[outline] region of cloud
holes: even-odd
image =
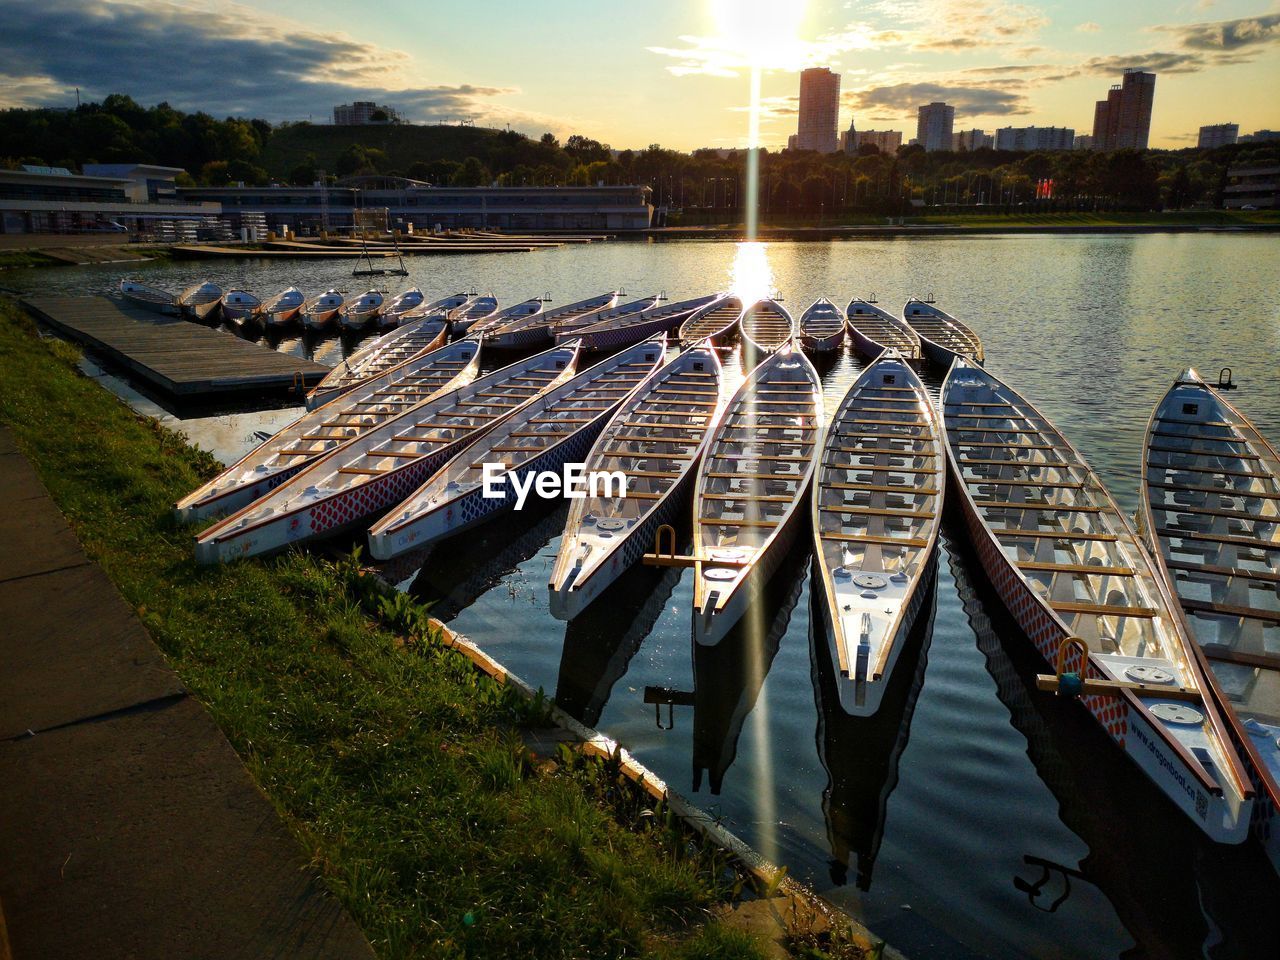
[[[1140,54],[1126,55],[1114,55],[1090,58],[1082,63],[1080,69],[1086,72],[1103,75],[1117,75],[1128,69],[1140,69],[1160,73],[1193,73],[1205,69],[1206,59],[1199,54],[1180,52],[1149,52]]]
[[[1270,14],[1227,21],[1158,25],[1151,28],[1152,32],[1165,35],[1172,41],[1174,50],[1094,57],[1083,62],[1078,69],[1095,74],[1116,74],[1127,68],[1141,68],[1159,73],[1186,74],[1199,72],[1212,67],[1228,66],[1252,62],[1269,46],[1280,44],[1280,14]]]
[[[0,73],[0,95],[7,106],[37,106],[65,101],[67,92],[66,88],[48,76],[40,75],[17,75],[6,73]]]
[[[898,114],[900,118],[913,116],[920,105],[936,101],[945,102],[955,107],[958,115],[973,116],[1001,116],[1025,114],[1030,112],[1026,98],[1020,93],[986,87],[917,82],[879,86],[857,91],[849,91],[841,98],[850,108],[863,111],[890,111]],[[883,119],[882,113],[876,119]]]
[[[408,120],[425,121],[469,118],[495,126],[506,122],[545,130],[554,119],[499,103],[498,98],[520,94],[516,87],[428,82],[408,53],[361,41],[342,33],[320,31],[237,4],[193,5],[166,0],[46,0],[35,3],[0,0],[0,16],[5,24],[0,43],[6,73],[21,82],[0,84],[0,104],[10,106],[67,105],[76,86],[85,99],[98,99],[112,92],[128,93],[143,104],[165,101],[178,108],[227,115],[255,116],[274,121],[328,117],[333,104],[368,98],[397,108]]]
[[[795,95],[787,96],[769,96],[760,98],[760,115],[762,120],[777,119],[792,117],[798,114],[799,97]],[[728,109],[734,112],[749,112],[752,108],[748,105],[742,106],[733,106]]]
[[[1230,51],[1273,44],[1280,42],[1280,13],[1225,21],[1209,22],[1186,25],[1163,25],[1155,27],[1156,31],[1168,34],[1177,40],[1180,46],[1186,49],[1206,51]]]
[[[1075,28],[1076,31],[1089,33],[1098,32],[1102,29],[1099,23],[1089,21],[1078,24]]]
[[[924,52],[955,52],[1024,46],[1050,21],[1031,7],[1000,0],[887,0],[866,8],[878,21],[854,21],[810,40],[779,37],[759,65],[768,70],[796,71],[814,65],[835,66],[842,56],[856,51],[902,49]],[[685,35],[678,37],[678,45],[650,46],[647,51],[675,61],[666,70],[677,76],[696,75],[729,78],[737,77],[753,65],[753,58],[723,37]]]
[[[875,6],[880,15],[891,20],[897,28],[893,32],[899,44],[916,51],[960,52],[1025,44],[1051,22],[1042,13],[1026,5],[999,0],[883,0]]]

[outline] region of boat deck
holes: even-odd
[[[176,318],[167,317],[103,296],[33,297],[21,301],[30,313],[59,333],[86,345],[166,394],[186,398],[212,394],[223,396],[247,393],[284,393],[300,382],[303,387],[314,386],[328,371],[328,367],[256,345],[226,332]]]

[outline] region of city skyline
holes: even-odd
[[[1090,131],[1095,102],[1127,67],[1151,70],[1160,76],[1160,100],[1151,124],[1151,147],[1195,147],[1199,127],[1231,121],[1243,132],[1280,127],[1280,102],[1258,94],[1280,78],[1280,11],[1241,0],[1201,0],[1176,7],[1150,2],[1117,7],[1094,0],[1019,4],[996,0],[770,4],[757,0],[709,0],[691,5],[668,0],[616,8],[592,18],[566,0],[548,0],[532,18],[511,0],[479,0],[464,7],[388,2],[363,8],[353,25],[350,4],[333,0],[271,0],[249,5],[207,0],[47,0],[36,7],[0,0],[9,28],[0,40],[7,64],[0,71],[1,106],[69,106],[120,91],[147,105],[164,100],[184,110],[326,123],[335,105],[367,99],[393,107],[411,122],[459,122],[518,129],[531,135],[580,133],[624,149],[656,143],[679,149],[744,146],[750,64],[762,68],[761,143],[779,148],[797,128],[799,73],[805,67],[826,67],[843,76],[837,128],[913,130],[918,106],[940,100],[955,107],[955,128],[1064,127]],[[167,46],[184,50],[182,74],[169,70],[155,53]]]

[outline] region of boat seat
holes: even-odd
[[[830,481],[825,481],[820,485],[824,489],[891,493],[912,497],[921,497],[936,496],[938,492],[937,487],[927,486],[915,487],[908,485],[890,485],[846,483]]]
[[[1134,569],[1129,567],[1063,563],[1042,561],[1015,561],[1020,569],[1047,572],[1061,572],[1078,573],[1092,575],[1103,575],[1133,577],[1137,574]]]
[[[733,526],[755,528],[772,528],[778,526],[782,521],[782,517],[770,520],[758,519],[716,517],[700,516],[699,520],[702,525],[725,526]]]
[[[687,452],[662,452],[623,450],[613,448],[601,450],[600,455],[605,457],[634,458],[649,460],[660,460],[683,461],[694,459],[694,454]],[[641,438],[640,442],[653,442],[646,438]],[[616,440],[620,438],[612,437]]]
[[[1255,454],[1207,450],[1200,447],[1179,448],[1152,444],[1146,448],[1152,452],[1178,454],[1192,456],[1200,456],[1223,459],[1259,461],[1263,458]]]
[[[1069,541],[1075,540],[1086,541],[1116,542],[1120,539],[1116,534],[1068,530],[1045,530],[1028,528],[1008,527],[989,527],[997,537],[1024,538],[1048,538]]]
[[[937,512],[925,510],[893,509],[852,505],[833,505],[821,504],[820,509],[825,512],[841,514],[851,514],[871,516],[896,517],[901,517],[925,519],[934,519]]]

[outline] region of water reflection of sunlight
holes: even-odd
[[[744,241],[737,244],[734,260],[730,269],[730,292],[739,297],[745,305],[770,296],[774,288],[774,281],[767,255],[767,244],[756,241]]]
[[[774,64],[777,56],[789,57],[789,47],[798,43],[796,39],[805,4],[799,0],[779,4],[771,0],[712,0],[712,6],[721,35],[750,66],[750,80],[746,169],[745,240],[738,243],[730,273],[730,289],[746,306],[770,296],[775,286],[765,244],[757,240],[759,201],[760,95],[762,69]],[[751,718],[757,748],[754,775],[759,851],[768,859],[776,862],[778,856],[776,795],[768,700],[761,688],[766,667],[765,654],[767,629],[761,597],[756,596],[743,617],[747,632],[748,688],[760,691]]]

